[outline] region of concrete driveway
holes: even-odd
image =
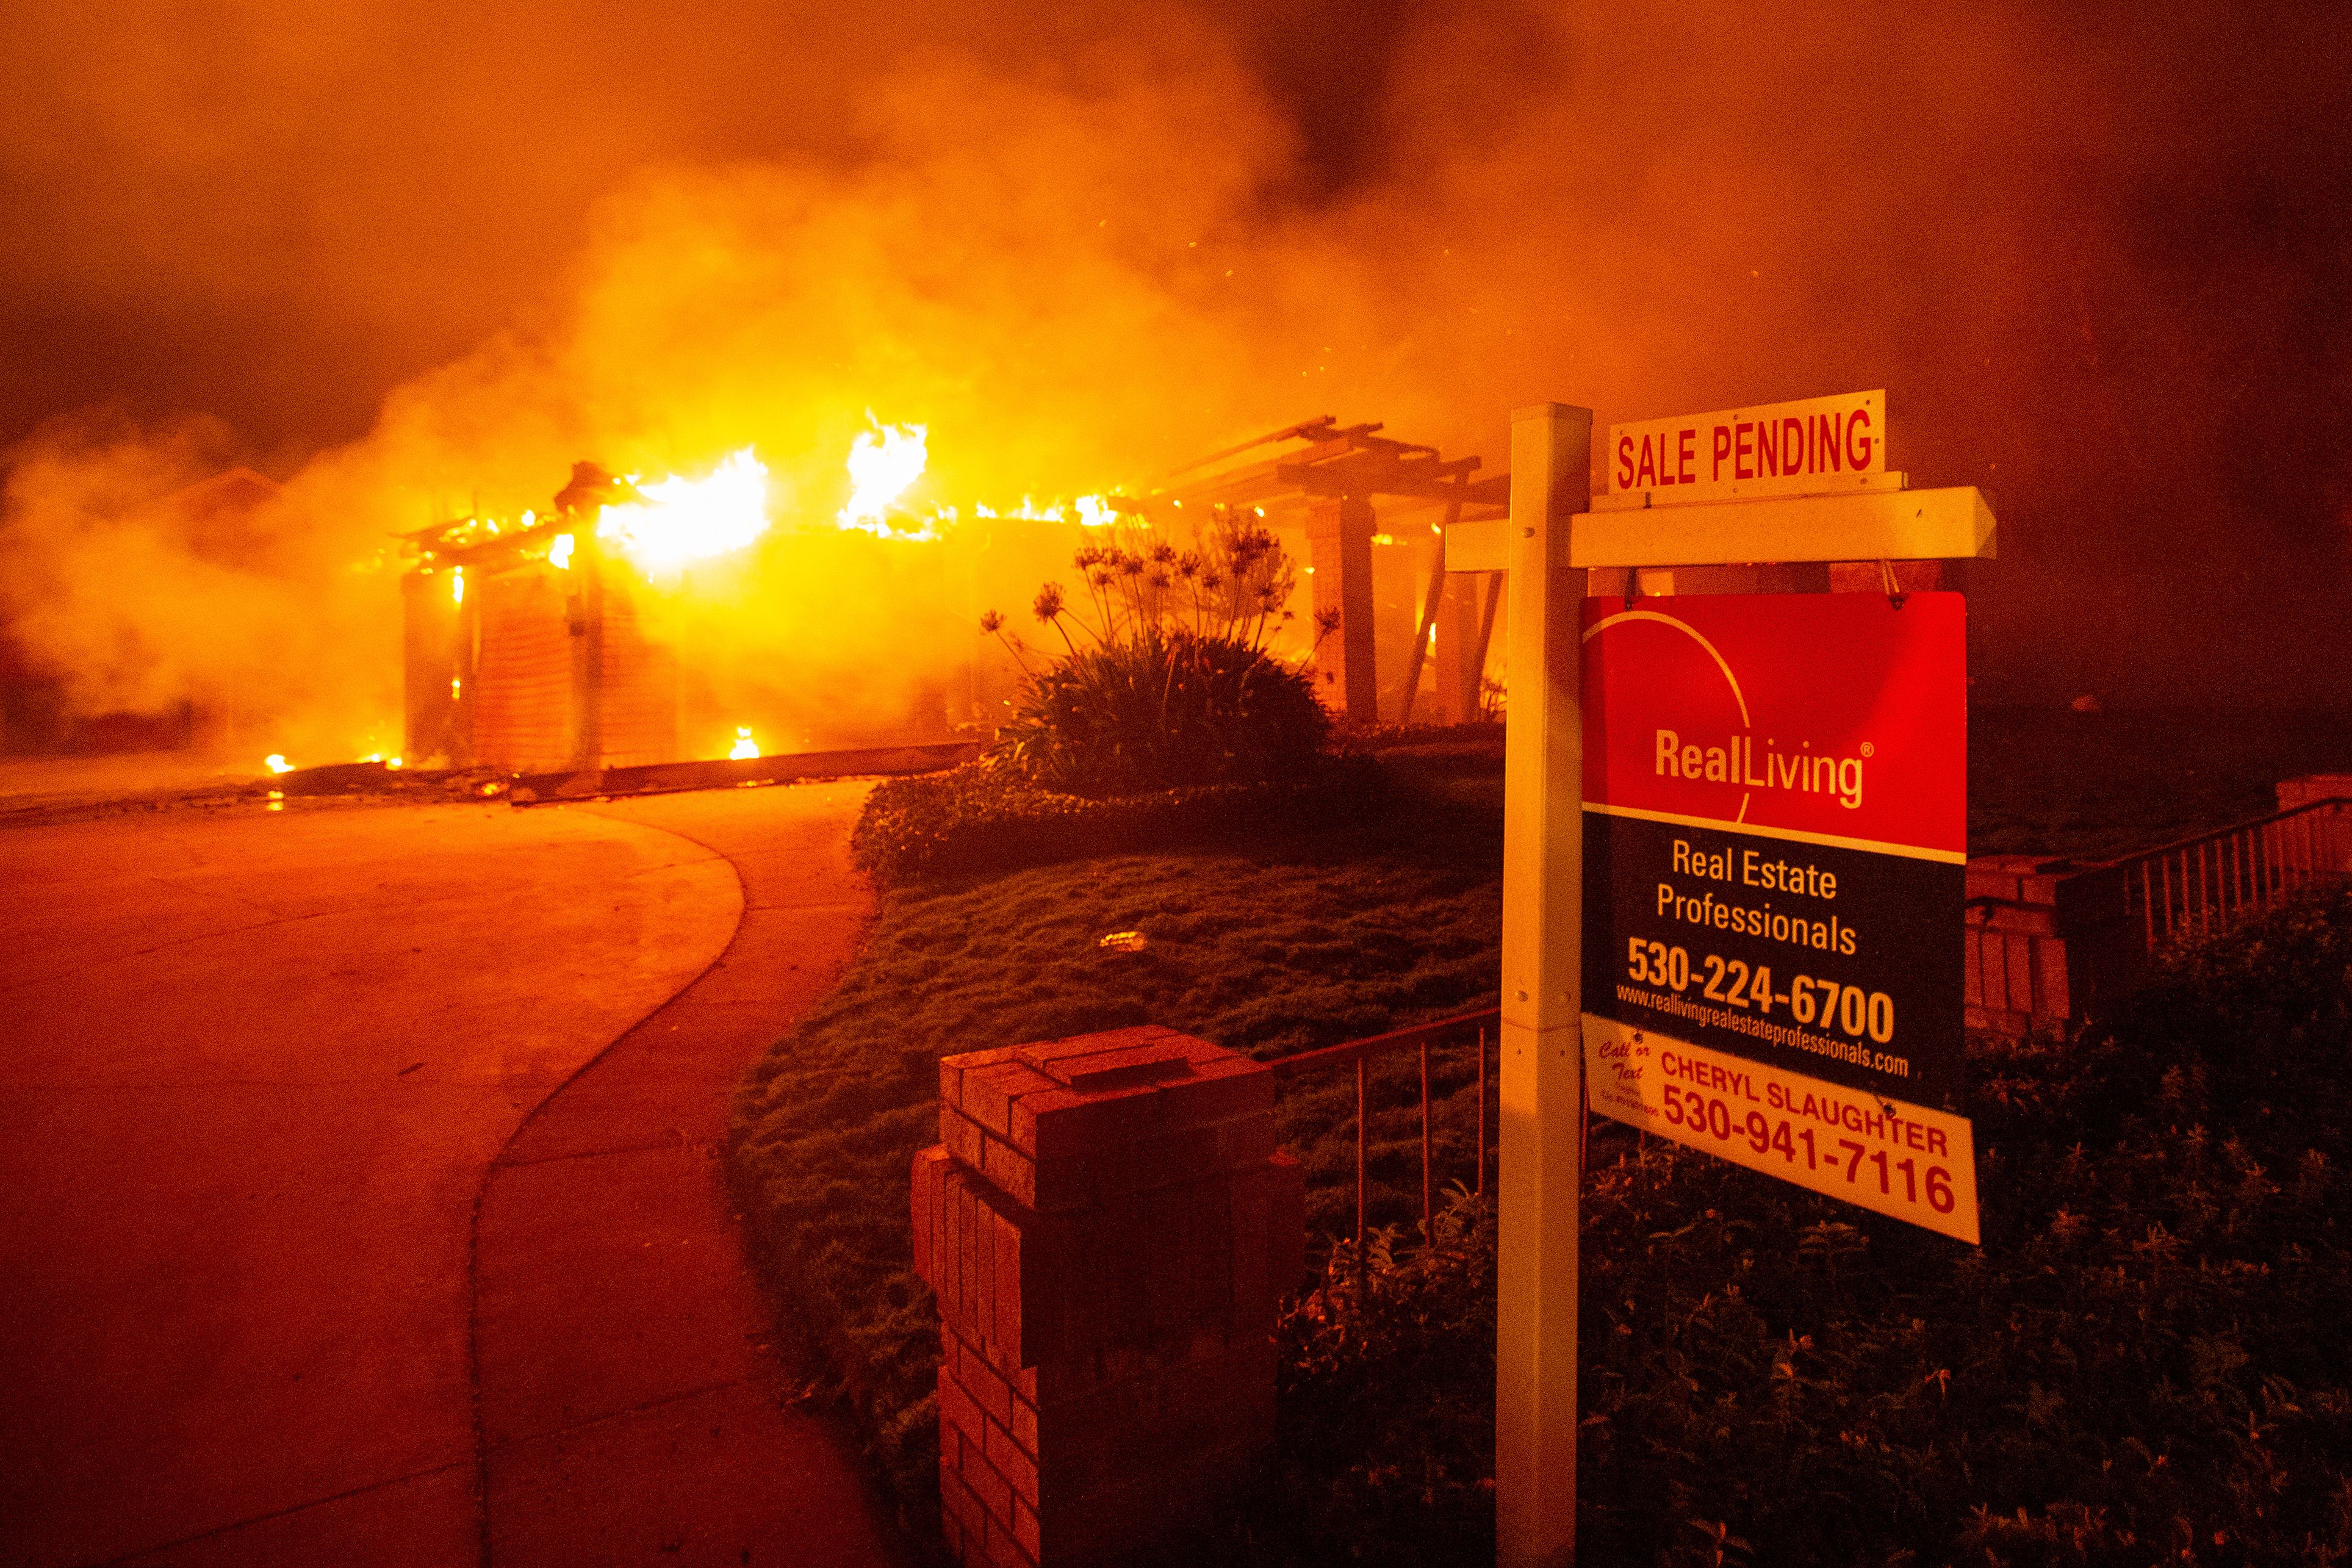
[[[602,1051],[709,970],[739,932],[744,886],[729,859],[701,842],[615,813],[462,805],[380,808],[174,812],[0,832],[0,1562],[45,1565],[136,1562],[476,1563],[487,1555],[473,1358],[476,1215],[490,1170],[527,1117]],[[835,846],[863,790],[760,790],[690,809],[757,845],[769,820]],[[777,1026],[821,976],[736,1026],[745,1042]],[[527,1228],[508,1250],[534,1268]]]

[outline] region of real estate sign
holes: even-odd
[[[1971,1127],[1960,1110],[1966,745],[1965,605],[1958,594],[1842,594],[1585,599],[1581,672],[1584,852],[1583,1038],[1591,1107],[1618,1120],[1807,1187],[1974,1244],[1979,1224]]]

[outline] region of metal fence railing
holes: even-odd
[[[1430,1053],[1433,1044],[1466,1044],[1475,1034],[1477,1091],[1476,1169],[1473,1190],[1483,1194],[1488,1144],[1487,1090],[1488,1040],[1498,1033],[1499,1007],[1450,1016],[1426,1024],[1280,1058],[1266,1064],[1279,1080],[1353,1066],[1355,1079],[1355,1257],[1362,1258],[1368,1190],[1369,1066],[1374,1058],[1412,1047],[1419,1054],[1421,1201],[1423,1237],[1428,1237],[1433,1217],[1433,1140],[1431,1121]]]
[[[2110,863],[2122,876],[2126,915],[2140,924],[2147,947],[2152,952],[2185,938],[2204,938],[2319,886],[2343,881],[2352,865],[2352,800],[2326,799],[2143,851]]]

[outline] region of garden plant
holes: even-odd
[[[981,624],[1002,640],[1024,670],[1024,689],[992,753],[1039,785],[1076,795],[1101,799],[1197,785],[1256,784],[1300,777],[1313,767],[1329,733],[1329,722],[1306,668],[1284,662],[1271,648],[1272,635],[1292,617],[1295,565],[1263,520],[1246,510],[1219,507],[1184,551],[1148,525],[1120,524],[1108,538],[1085,543],[1074,556],[1083,590],[1076,599],[1058,583],[1046,583],[1032,605],[1034,616],[1063,645],[1059,656],[1029,647],[992,611]],[[1336,618],[1318,621],[1323,636],[1336,626]]]

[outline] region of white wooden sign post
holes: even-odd
[[[1581,625],[1586,568],[1956,559],[1993,555],[1994,517],[1974,488],[1911,491],[1885,468],[1885,395],[1877,392],[1617,427],[1611,435],[1610,476],[1623,481],[1597,505],[1591,494],[1591,412],[1548,402],[1514,412],[1508,522],[1461,525],[1447,531],[1448,570],[1507,570],[1508,615],[1499,1160],[1496,1447],[1497,1558],[1506,1568],[1572,1564],[1575,1553],[1579,1234],[1584,1058],[1583,932],[1585,900]]]
[[[1498,1173],[1496,1498],[1499,1561],[1510,1568],[1550,1563],[1573,1551],[1577,1431],[1577,1337],[1581,1110],[1580,970],[1582,856],[1580,574],[1570,571],[1571,522],[1589,500],[1591,412],[1545,403],[1514,413],[1507,586],[1509,694],[1507,726]]]

